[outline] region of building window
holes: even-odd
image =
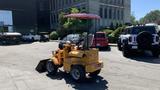
[[[104,13],[105,13],[104,15],[104,19],[105,17],[107,20],[108,16],[108,11],[106,7]]]
[[[72,5],[72,1],[70,0],[68,0],[70,5],[71,3]]]
[[[115,6],[117,4],[117,0],[114,0],[113,4],[114,3]]]
[[[105,3],[108,4],[108,0],[106,0]]]
[[[116,19],[117,13],[116,12],[116,8],[114,8],[114,19]]]
[[[125,19],[124,18],[124,11],[122,9],[121,14],[121,20]]]
[[[44,3],[42,2],[40,2],[39,6],[39,10],[42,11],[44,11],[45,7],[44,8]]]
[[[112,9],[110,7],[109,12],[109,19],[112,19]]]
[[[124,0],[122,0],[121,4],[123,7],[124,3]]]
[[[120,12],[121,11],[117,10],[117,18],[119,21],[120,17]]]
[[[62,0],[62,8],[65,4],[65,0]]]
[[[99,14],[102,19],[103,17],[103,9],[104,8],[100,7]]]
[[[54,13],[51,18],[51,22],[54,23],[56,23],[56,17]]]
[[[120,0],[118,0],[118,5],[120,5]]]
[[[73,0],[74,3],[77,2],[81,1],[79,0]]]
[[[108,4],[112,4],[112,2],[114,1],[110,0],[110,3]]]
[[[65,4],[68,5],[68,0],[65,0]]]

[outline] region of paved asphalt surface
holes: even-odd
[[[86,81],[82,83],[77,83],[73,82],[70,76],[71,75],[66,74],[60,70],[59,73],[58,72],[56,76],[50,76],[46,74],[48,73],[39,73],[35,71],[35,68],[40,60],[46,59],[50,57],[52,51],[56,50],[57,46],[57,42],[52,42],[42,43],[37,42],[30,44],[26,44],[11,46],[0,46],[0,52],[1,50],[0,57],[0,90],[76,90],[130,90],[160,90],[160,58],[153,58],[149,53],[145,53],[147,54],[141,56],[137,55],[132,56],[131,58],[127,58],[123,57],[121,52],[117,50],[117,48],[113,46],[111,47],[111,51],[102,51],[99,53],[100,57],[99,57],[104,63],[104,67],[101,72],[99,76],[95,79],[86,79]]]

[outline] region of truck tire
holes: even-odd
[[[159,50],[152,50],[152,54],[154,58],[155,57],[158,58],[160,53],[159,54]]]
[[[121,42],[120,38],[117,43],[117,47],[119,51],[122,51]]]
[[[117,46],[119,51],[122,51],[122,48],[120,43],[118,43]]]
[[[48,73],[48,74],[53,75],[55,75],[57,73],[58,67],[51,61],[47,61],[46,65],[46,69]]]
[[[127,45],[123,45],[122,52],[124,57],[129,57],[130,53],[129,49],[128,49]]]
[[[31,41],[32,42],[36,41],[35,40],[32,36]]]
[[[79,82],[83,81],[85,79],[86,75],[85,71],[83,66],[78,65],[76,66],[72,66],[70,73],[74,81]]]

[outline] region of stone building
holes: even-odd
[[[84,11],[88,13],[96,14],[100,16],[101,16],[100,22],[98,26],[98,28],[102,28],[110,26],[111,24],[115,25],[117,24],[121,24],[130,23],[131,4],[131,0],[50,0],[51,18],[51,28],[56,28],[58,25],[58,16],[63,10],[63,12],[67,12],[70,8],[75,7],[79,9],[80,11]]]

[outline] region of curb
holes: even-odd
[[[117,47],[117,44],[109,43],[109,46]]]

